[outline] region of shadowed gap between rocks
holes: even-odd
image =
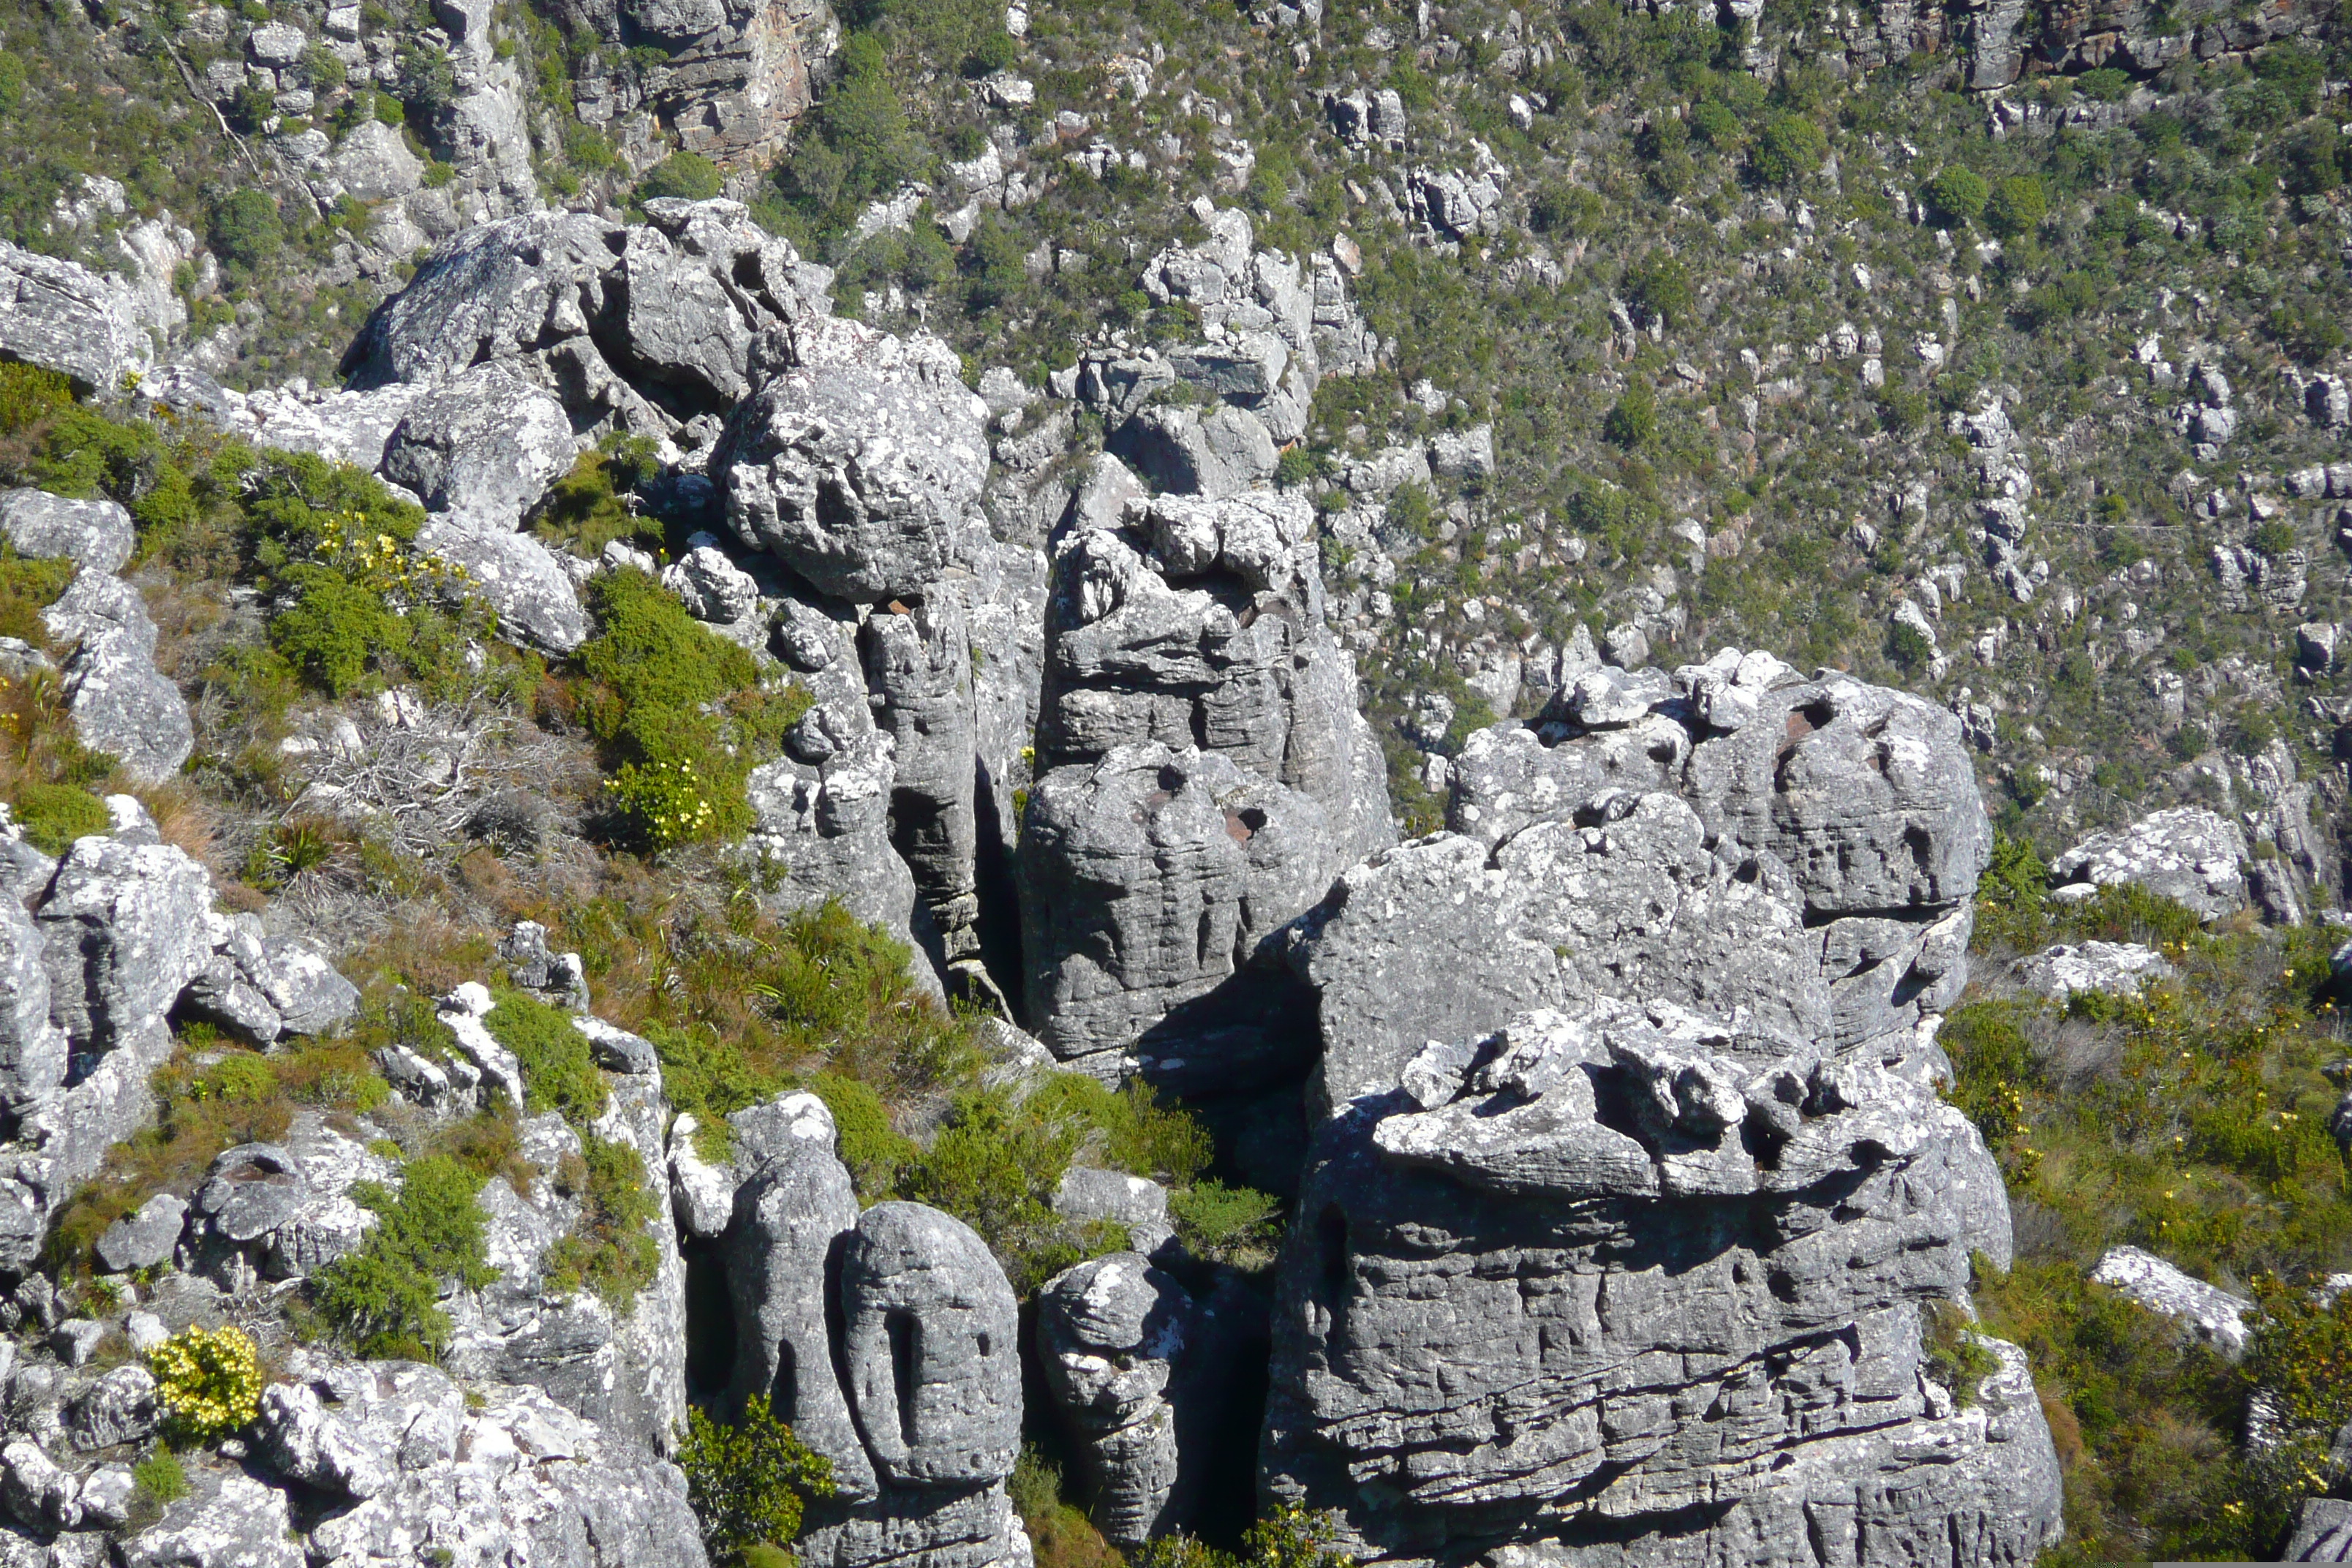
[[[737,1351],[737,1334],[733,1305],[721,1241],[688,1239],[679,1247],[685,1273],[685,1372],[688,1402],[712,1411],[725,1393],[732,1374]]]

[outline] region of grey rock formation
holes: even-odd
[[[352,1567],[415,1556],[425,1533],[469,1567],[520,1560],[575,1563],[593,1568],[700,1568],[707,1563],[681,1475],[644,1448],[559,1405],[536,1388],[488,1388],[475,1396],[438,1371],[411,1363],[350,1363],[304,1356],[295,1384],[274,1385],[264,1416],[261,1457],[283,1476],[352,1501],[315,1524],[304,1541],[310,1560]],[[303,1546],[289,1546],[295,1564],[304,1560]]]
[[[2051,863],[2053,896],[2066,901],[2092,896],[2102,887],[2130,884],[2180,903],[2210,921],[2244,907],[2247,848],[2242,832],[2226,818],[2201,807],[2181,807],[2152,814],[2123,830],[2096,833]]]
[[[626,228],[583,213],[535,213],[465,229],[438,248],[400,293],[378,308],[344,358],[343,370],[359,391],[400,383],[442,383],[481,363],[497,363],[560,395],[578,432],[621,428],[653,435],[675,435],[696,414],[724,411],[747,383],[749,347],[759,330],[821,309],[829,274],[803,264],[789,244],[764,235],[739,202],[651,203],[648,226]]]
[[[51,1019],[51,984],[47,969],[45,937],[16,898],[0,900],[0,1103],[13,1109],[37,1099],[61,1085],[68,1069],[68,1037]]]
[[[951,350],[927,334],[903,340],[853,321],[813,317],[782,334],[771,350],[782,363],[731,416],[713,471],[724,475],[729,525],[747,547],[769,552],[825,595],[866,603],[919,593],[948,563],[951,536],[978,497],[988,469],[985,405],[961,382],[961,363]]]
[[[1801,683],[1769,656],[1730,652],[1675,673],[1589,668],[1566,685],[1542,725],[1507,724],[1470,739],[1453,771],[1449,824],[1465,837],[1408,845],[1350,870],[1297,930],[1291,963],[1319,992],[1324,1048],[1319,1102],[1329,1109],[1388,1087],[1421,1043],[1495,1027],[1497,1007],[1528,1007],[1588,994],[1691,1008],[1832,1051],[1909,1055],[1921,1024],[1956,998],[1964,979],[1971,896],[1990,836],[1957,721],[1915,699],[1840,679]],[[1415,955],[1441,950],[1458,958],[1433,973]]]
[[[1169,1531],[1204,1523],[1201,1511],[1203,1477],[1215,1462],[1236,1370],[1252,1355],[1263,1356],[1262,1306],[1253,1312],[1249,1293],[1226,1278],[1200,1298],[1139,1252],[1129,1250],[1084,1263],[1050,1281],[1038,1291],[1036,1344],[1048,1389],[1076,1444],[1095,1522],[1114,1543],[1130,1549]]]
[[[1220,497],[1238,494],[1273,479],[1278,457],[1275,441],[1262,419],[1249,409],[1222,404],[1205,415],[1190,406],[1157,404],[1142,410],[1119,427],[1110,448],[1160,489],[1179,494]]]
[[[807,907],[838,895],[851,913],[908,941],[917,892],[912,875],[890,841],[888,816],[895,780],[895,742],[889,735],[868,731],[812,764],[788,755],[752,771],[746,790],[757,821],[750,844],[784,872],[784,881],[771,900],[788,907]]]
[[[76,645],[63,664],[63,689],[78,735],[88,748],[114,755],[132,778],[157,784],[173,776],[194,748],[194,726],[177,687],[152,663],[157,632],[138,591],[115,577],[85,569],[58,601],[42,612],[44,626],[55,640]]]
[[[863,1213],[835,1149],[833,1120],[813,1095],[793,1094],[730,1118],[735,1144],[729,1171],[673,1160],[673,1194],[735,1186],[721,1240],[734,1307],[737,1358],[725,1400],[730,1405],[757,1392],[832,1464],[838,1495],[812,1508],[799,1552],[827,1568],[860,1568],[912,1559],[965,1568],[1026,1560],[1027,1542],[1003,1489],[1018,1447],[1021,1409],[1016,1307],[1002,1269],[975,1234],[957,1220],[918,1205],[887,1202]]]
[[[541,1182],[522,1194],[502,1179],[485,1187],[481,1201],[490,1218],[487,1246],[499,1280],[451,1304],[454,1331],[442,1363],[456,1375],[534,1387],[598,1426],[611,1441],[667,1453],[685,1422],[685,1280],[676,1229],[665,1212],[648,1219],[645,1232],[655,1243],[656,1274],[624,1314],[585,1286],[558,1294],[547,1279],[544,1250],[579,1218],[581,1201]],[[596,1019],[574,1018],[607,1076],[611,1100],[588,1130],[635,1152],[650,1183],[659,1181],[667,1163],[664,1135],[668,1113],[656,1054],[648,1043]],[[579,1136],[551,1111],[524,1123],[524,1157],[551,1172],[581,1149]],[[467,1047],[470,1031],[458,1029],[460,1047]]]
[[[1038,1037],[1061,1058],[1108,1077],[1126,1071],[1139,1037],[1175,1012],[1243,975],[1265,937],[1319,897],[1339,860],[1329,821],[1313,800],[1243,769],[1223,753],[1146,742],[1118,746],[1097,763],[1070,765],[1044,774],[1031,795],[1020,867],[1029,1007],[1038,1021]],[[1265,1060],[1261,1040],[1246,1032],[1203,1036],[1176,1027],[1165,1048],[1147,1047],[1158,1078],[1233,1089],[1242,1079],[1302,1064]]]
[[[760,1163],[735,1192],[725,1242],[736,1321],[737,1360],[725,1403],[732,1410],[752,1394],[767,1395],[772,1412],[832,1464],[835,1484],[847,1501],[871,1501],[877,1494],[877,1478],[835,1368],[828,1313],[834,1257],[858,1223],[860,1208],[847,1172],[836,1155],[834,1120],[814,1095],[795,1094],[777,1104],[789,1131],[771,1143]],[[754,1152],[738,1149],[739,1169]]]
[[[938,957],[941,968],[978,958],[976,723],[971,637],[962,597],[941,584],[910,605],[898,598],[867,618],[858,639],[877,724],[894,741],[895,773],[890,806],[894,842],[913,875],[942,949]]]
[[[98,1262],[107,1272],[124,1272],[155,1266],[170,1259],[180,1238],[187,1208],[186,1200],[170,1193],[158,1193],[147,1199],[136,1212],[111,1224],[93,1247]]]
[[[2089,1275],[2093,1281],[2111,1288],[2157,1315],[2178,1320],[2224,1355],[2233,1359],[2244,1349],[2248,1330],[2244,1318],[2254,1311],[2254,1302],[2189,1276],[2176,1266],[2141,1248],[2126,1246],[2109,1248]]]
[[[2284,1552],[2282,1561],[2335,1563],[2352,1561],[2352,1501],[2323,1497],[2306,1498],[2300,1506],[2293,1534]]]
[[[2140,944],[2090,942],[2078,944],[2059,944],[2015,962],[2011,973],[2024,986],[2061,1003],[2079,992],[2133,996],[2150,984],[2172,976],[2175,969],[2160,954]]]
[[[72,500],[27,487],[0,493],[0,533],[21,557],[72,559],[83,570],[102,574],[115,574],[128,562],[136,545],[136,531],[129,512],[110,500]]]
[[[93,273],[77,263],[37,254],[0,241],[0,357],[58,372],[84,396],[112,396],[123,390],[126,378],[143,371],[152,360],[152,342],[142,322],[132,290],[121,279]]]
[[[384,478],[409,489],[432,511],[446,513],[481,531],[515,529],[553,480],[571,469],[576,454],[569,419],[558,396],[495,362],[470,368],[414,396],[388,439],[380,469]]]
[[[111,1370],[82,1390],[65,1408],[65,1420],[74,1447],[80,1452],[93,1451],[147,1437],[154,1432],[162,1415],[155,1380],[146,1368],[132,1363]]]
[[[287,1495],[247,1476],[231,1475],[220,1479],[216,1487],[169,1506],[156,1524],[120,1542],[118,1561],[129,1568],[302,1568],[306,1556],[294,1533]]]
[[[1873,1562],[1948,1554],[1959,1539],[1970,1562],[2029,1563],[2058,1530],[2056,1458],[2020,1355],[1995,1345],[2003,1366],[1964,1408],[1922,1375],[1921,1308],[1965,1292],[1971,1249],[2006,1256],[2009,1218],[1997,1168],[1967,1119],[1877,1062],[1832,1060],[1677,1011],[1596,1002],[1568,1013],[1524,1015],[1487,1039],[1429,1045],[1390,1093],[1361,1100],[1325,1127],[1282,1268],[1264,1472],[1274,1497],[1341,1510],[1345,1545],[1370,1557],[1466,1557],[1510,1541],[1513,1562],[1662,1562],[1660,1532],[1671,1531],[1676,1561],[1810,1563],[1825,1531]]]

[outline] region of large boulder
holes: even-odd
[[[494,363],[473,367],[415,395],[388,438],[381,468],[383,477],[415,493],[428,510],[451,514],[483,531],[515,528],[556,479],[571,469],[576,453],[569,419],[556,395],[525,381],[505,366]]]
[[[0,534],[20,557],[69,559],[84,570],[101,574],[115,574],[127,563],[137,546],[136,529],[128,511],[111,500],[68,500],[29,487],[0,492]]]
[[[1496,1036],[1427,1047],[1388,1093],[1359,1100],[1321,1133],[1282,1265],[1263,1476],[1273,1498],[1339,1512],[1343,1548],[1366,1557],[1470,1555],[1506,1539],[1518,1561],[1626,1564],[1691,1561],[1811,1564],[1822,1531],[1871,1543],[1864,1561],[1943,1558],[1960,1539],[1972,1563],[2028,1563],[2058,1532],[2057,1459],[2021,1355],[1995,1344],[2001,1370],[1973,1390],[1943,1389],[1924,1374],[1923,1310],[1965,1294],[1972,1251],[2005,1258],[2010,1226],[1997,1167],[1970,1123],[1929,1091],[1873,1062],[1839,1061],[1672,1009],[1596,1004],[1517,1017]]]
[[[480,524],[460,514],[431,516],[415,536],[418,550],[466,569],[466,587],[496,612],[500,635],[510,641],[558,654],[569,654],[590,636],[590,619],[569,574],[550,550],[532,536],[499,524]]]
[[[154,349],[131,288],[122,279],[93,273],[77,263],[38,254],[0,241],[0,357],[63,374],[83,396],[111,396],[124,390],[127,380],[146,370]]]
[[[438,1370],[405,1362],[349,1363],[301,1352],[292,1369],[298,1381],[274,1385],[265,1405],[258,1458],[310,1498],[331,1500],[324,1517],[306,1507],[309,1534],[288,1545],[294,1564],[309,1560],[349,1568],[443,1552],[467,1568],[519,1561],[572,1563],[586,1568],[706,1568],[707,1559],[680,1472],[631,1440],[554,1402],[536,1387],[464,1387]]]
[[[577,432],[622,429],[659,436],[677,434],[693,416],[722,413],[740,396],[750,374],[750,348],[758,331],[824,309],[829,273],[803,263],[789,244],[761,230],[740,202],[661,200],[648,204],[649,225],[625,226],[581,212],[532,213],[465,229],[436,248],[402,291],[377,308],[342,361],[354,390],[453,380],[480,363],[497,363],[560,395]]]
[[[2193,806],[2156,812],[2124,829],[2096,832],[2053,862],[2049,870],[2054,896],[2066,902],[2090,897],[2105,886],[2134,886],[2184,905],[2208,921],[2244,908],[2247,848],[2243,833],[2233,822],[2211,811]]]
[[[1118,746],[1098,763],[1072,764],[1041,776],[1031,795],[1019,867],[1028,1003],[1041,1039],[1062,1059],[1114,1079],[1131,1066],[1129,1049],[1170,1015],[1243,975],[1266,937],[1320,897],[1339,862],[1335,834],[1317,802],[1242,768],[1223,753],[1146,742]],[[1257,1043],[1228,1036],[1215,1042],[1199,1039],[1154,1052],[1155,1075],[1234,1086],[1234,1079],[1278,1065],[1258,1058]]]
[[[212,884],[206,869],[175,847],[90,836],[73,844],[36,913],[44,939],[51,1015],[79,1049],[104,1051],[121,1038],[158,1022],[209,960]]]
[[[824,595],[866,604],[919,593],[950,560],[950,542],[988,477],[987,406],[961,381],[961,362],[952,350],[926,333],[904,340],[850,321],[814,317],[783,333],[767,350],[782,362],[732,416],[712,471],[724,475],[729,525],[747,547],[768,552]]]

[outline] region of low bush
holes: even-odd
[[[585,1130],[606,1109],[610,1090],[602,1071],[595,1064],[590,1043],[567,1013],[518,992],[503,992],[483,1022],[489,1034],[516,1057],[524,1079],[527,1114],[560,1111],[575,1129]]]
[[[1171,1194],[1170,1211],[1181,1238],[1194,1254],[1246,1269],[1270,1262],[1279,1239],[1280,1201],[1271,1194],[1246,1186],[1231,1186],[1211,1179]]]
[[[751,1554],[756,1547],[784,1548],[798,1536],[807,1502],[834,1496],[829,1461],[803,1444],[785,1423],[773,1415],[764,1393],[749,1396],[740,1419],[732,1425],[719,1425],[698,1408],[690,1411],[677,1456],[708,1553],[718,1568],[754,1568]]]
[[[30,784],[18,788],[12,816],[35,847],[52,856],[62,856],[77,838],[109,832],[112,821],[103,802],[87,790],[62,784]]]
[[[407,1163],[399,1190],[369,1181],[352,1184],[351,1198],[379,1215],[361,1249],[326,1266],[312,1278],[315,1304],[327,1325],[365,1356],[432,1360],[452,1326],[438,1302],[445,1280],[478,1289],[496,1277],[483,1247],[487,1217],[477,1201],[482,1176],[450,1157],[428,1154]]]
[[[1943,170],[1923,188],[1921,195],[1937,216],[1951,222],[1966,224],[1977,220],[1984,212],[1991,190],[1983,177],[1964,167],[1954,166]]]
[[[235,1435],[255,1420],[264,1381],[253,1341],[239,1328],[227,1325],[215,1330],[193,1326],[154,1346],[147,1354],[168,1436],[178,1445],[206,1445]]]
[[[167,1447],[162,1447],[131,1468],[137,1487],[153,1505],[159,1508],[190,1495],[190,1487],[181,1460]]]
[[[572,1230],[550,1248],[544,1261],[548,1291],[567,1296],[584,1289],[593,1291],[617,1314],[629,1312],[641,1290],[652,1282],[660,1264],[657,1243],[646,1228],[663,1210],[648,1184],[646,1165],[637,1150],[628,1142],[583,1132],[577,1170],[569,1156],[555,1176],[558,1188],[581,1196],[583,1213]]]
[[[582,707],[591,731],[606,745],[614,767],[612,799],[638,841],[656,850],[701,838],[740,837],[751,825],[743,784],[753,767],[778,752],[783,733],[805,713],[812,698],[797,682],[776,689],[761,686],[758,666],[745,650],[709,631],[654,578],[641,572],[617,571],[597,577],[588,589],[600,633],[579,651],[578,662],[592,689]]]

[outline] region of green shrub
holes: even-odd
[[[350,1191],[354,1201],[378,1214],[378,1221],[360,1250],[331,1263],[312,1277],[316,1305],[327,1324],[365,1356],[430,1359],[450,1332],[450,1321],[439,1305],[442,1283],[453,1279],[467,1289],[479,1289],[496,1277],[484,1250],[485,1215],[477,1200],[483,1178],[454,1159],[435,1153],[409,1162],[397,1192],[377,1182],[356,1183]]]
[[[583,1198],[583,1214],[572,1230],[550,1248],[545,1259],[547,1290],[566,1296],[585,1289],[593,1290],[617,1314],[630,1311],[640,1291],[653,1281],[659,1266],[659,1247],[646,1227],[661,1213],[661,1205],[648,1185],[645,1163],[633,1144],[583,1131],[580,1169],[557,1172],[557,1185]]]
[[[283,579],[295,596],[293,603],[268,624],[270,644],[305,680],[333,697],[341,697],[362,684],[372,664],[381,660],[398,667],[407,648],[411,626],[383,596],[325,567],[296,566],[289,569]]]
[[[214,205],[207,226],[214,251],[231,265],[247,268],[259,267],[273,258],[283,245],[285,236],[277,200],[265,190],[248,186],[232,191]]]
[[[1636,384],[1628,388],[1608,412],[1603,420],[1603,436],[1612,444],[1629,451],[1645,445],[1655,436],[1657,416],[1654,398],[1646,387]]]
[[[668,196],[700,201],[719,196],[723,187],[723,174],[709,158],[692,152],[683,151],[671,154],[646,173],[636,187],[636,200],[642,202]]]
[[[1930,207],[1940,216],[1958,223],[1972,223],[1984,213],[1991,191],[1983,177],[1964,167],[1955,166],[1945,169],[1926,185],[1921,194]]]
[[[2086,72],[2075,79],[2076,89],[2095,100],[2105,102],[2119,102],[2130,94],[2134,83],[2128,72],[2111,67],[2101,67]]]
[[[2274,518],[2255,526],[2248,534],[2248,544],[2257,553],[2274,560],[2296,547],[2297,538],[2293,523],[2283,518]]]
[[[759,687],[759,668],[745,650],[709,631],[645,572],[607,572],[591,584],[590,598],[602,629],[577,655],[582,669],[594,684],[584,711],[591,731],[608,743],[615,767],[612,796],[637,837],[657,849],[698,837],[739,835],[750,826],[743,784],[752,767],[777,752],[783,732],[806,711],[811,698],[797,683],[776,690]]]
[[[560,1111],[574,1128],[583,1130],[602,1115],[609,1102],[609,1087],[601,1069],[595,1065],[590,1041],[564,1012],[519,992],[504,992],[482,1022],[490,1034],[516,1057],[524,1079],[527,1114]]]
[[[894,1128],[887,1103],[871,1085],[834,1073],[817,1073],[808,1086],[825,1103],[835,1121],[838,1154],[852,1173],[860,1192],[877,1194],[894,1191],[899,1171],[921,1153],[919,1146]]]
[[[60,784],[30,784],[19,788],[14,806],[14,819],[24,829],[26,838],[47,854],[61,857],[79,837],[109,833],[112,819],[101,799],[85,790]]]
[[[2048,210],[2047,194],[2039,177],[2029,174],[2002,178],[1990,191],[1982,214],[1987,225],[1997,236],[2012,240],[2032,234],[2045,219]]]
[[[12,52],[0,51],[0,114],[13,114],[23,101],[27,78],[27,68],[23,58]]]
[[[1746,146],[1748,139],[1747,124],[1730,106],[1718,100],[1709,100],[1695,104],[1690,112],[1690,127],[1706,144],[1720,153],[1736,153]]]
[[[1928,637],[1914,625],[1899,621],[1890,623],[1886,639],[1886,651],[1889,658],[1907,674],[1914,674],[1929,664],[1934,656],[1934,647]]]
[[[764,1393],[750,1395],[740,1421],[729,1426],[715,1423],[698,1408],[690,1411],[677,1457],[709,1558],[719,1568],[751,1568],[747,1553],[757,1545],[782,1547],[799,1536],[806,1502],[834,1496],[829,1461],[802,1444],[785,1423],[774,1416]]]
[[[132,1467],[132,1472],[138,1488],[155,1507],[160,1508],[190,1495],[190,1486],[181,1461],[168,1447],[158,1447],[152,1455]]]
[[[1676,258],[1662,251],[1654,251],[1625,275],[1624,286],[1628,300],[1647,315],[1663,317],[1685,323],[1696,300],[1685,268]]]
[[[1232,1187],[1210,1179],[1171,1194],[1170,1212],[1187,1247],[1199,1256],[1223,1262],[1241,1264],[1261,1261],[1269,1257],[1278,1237],[1279,1200],[1268,1194],[1248,1187]]]
[[[536,531],[593,559],[610,541],[624,540],[649,551],[661,549],[664,542],[658,524],[632,512],[623,500],[633,489],[659,472],[658,458],[635,446],[644,437],[606,438],[612,448],[582,453],[572,470],[552,485],[531,523]]]
[[[212,1330],[193,1326],[154,1346],[147,1354],[167,1433],[176,1444],[209,1444],[236,1434],[255,1421],[264,1384],[254,1342],[241,1328],[226,1326]]]
[[[1781,113],[1770,118],[1751,151],[1751,161],[1759,177],[1769,184],[1785,185],[1795,184],[1818,169],[1827,156],[1827,136],[1814,121],[1795,113]]]

